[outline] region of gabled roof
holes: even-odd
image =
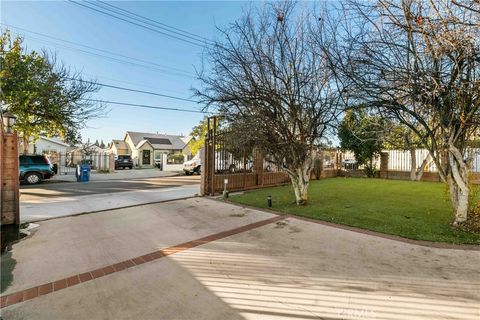
[[[128,147],[125,141],[121,140],[112,140],[112,144],[113,144],[117,147],[115,148],[124,149],[128,149]]]
[[[57,138],[58,139],[54,138],[48,138],[44,136],[40,136],[39,138],[43,140],[45,140],[49,142],[57,144],[62,146],[69,147],[69,145],[63,142]]]
[[[151,145],[152,147],[153,148],[154,148],[152,144],[146,139],[144,139],[140,141],[135,147],[137,149],[141,148],[145,143],[147,143]]]
[[[129,135],[134,145],[138,148],[139,144],[144,140],[151,144],[154,149],[173,150],[182,150],[186,145],[185,140],[184,142],[184,137],[180,136],[173,135],[157,134],[137,132],[127,131],[126,135]],[[144,142],[143,141],[142,146]]]

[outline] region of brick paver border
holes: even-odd
[[[75,275],[55,281],[6,295],[0,296],[0,308],[2,308],[25,301],[83,283],[98,278],[146,263],[170,255],[192,248],[233,235],[237,234],[259,227],[284,219],[283,215],[270,218],[229,230],[214,234],[205,237],[162,249],[140,256],[94,270]]]

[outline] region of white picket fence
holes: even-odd
[[[388,169],[394,171],[411,171],[411,158],[410,151],[398,150],[384,150],[389,153]],[[480,172],[480,148],[475,149],[469,149],[468,152],[469,156],[472,157],[472,172]],[[425,149],[416,149],[416,164],[417,168],[421,165],[424,160],[428,155],[428,151]],[[425,172],[437,172],[437,168],[435,164],[430,160],[425,168]]]

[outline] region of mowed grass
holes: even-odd
[[[309,189],[309,200],[307,206],[297,206],[294,202],[294,196],[291,185],[250,191],[240,194],[230,196],[231,201],[256,207],[267,208],[267,195],[273,196],[273,210],[287,213],[380,232],[412,239],[461,244],[480,244],[480,234],[465,232],[452,228],[453,214],[450,205],[448,191],[445,184],[430,182],[417,182],[393,180],[350,178],[333,178],[317,181],[311,181]],[[476,202],[480,201],[480,187],[475,185]]]

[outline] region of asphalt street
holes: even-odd
[[[20,201],[40,200],[45,198],[66,197],[70,197],[123,192],[139,190],[149,190],[153,189],[191,185],[195,185],[200,183],[200,176],[177,176],[173,177],[147,178],[142,179],[122,180],[96,181],[84,182],[80,183],[76,182],[48,182],[36,185],[21,185],[20,189],[21,195]]]

